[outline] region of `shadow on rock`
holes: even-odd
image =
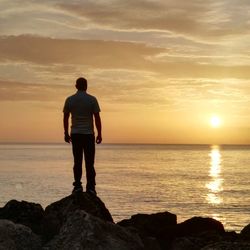
[[[31,229],[26,226],[20,224],[16,224],[11,221],[7,220],[0,220],[0,250],[38,250],[42,249],[42,243],[40,237],[33,233]]]
[[[38,234],[42,234],[42,230],[41,225],[44,218],[44,211],[41,205],[39,204],[23,201],[20,202],[16,200],[11,200],[2,208],[0,208],[0,219],[4,219],[12,221],[12,222],[24,225],[32,229],[32,231]]]
[[[129,219],[117,223],[120,225],[126,227],[132,227],[137,229],[139,234],[143,240],[145,246],[148,246],[150,242],[155,247],[151,249],[156,249],[156,244],[163,249],[165,249],[169,247],[172,241],[173,237],[172,233],[177,224],[177,219],[176,215],[168,212],[162,212],[164,213],[149,214],[151,215],[145,214],[140,214],[134,215]],[[154,238],[156,242],[152,243]]]
[[[44,248],[44,250],[65,250],[72,249],[70,250],[83,249],[108,250],[140,250],[144,249],[143,244],[139,236],[120,226],[113,223],[102,220],[87,213],[81,210],[77,210],[71,214],[61,228],[60,233],[51,240]]]
[[[43,234],[47,240],[52,238],[54,235],[58,234],[61,227],[66,220],[69,215],[77,210],[82,210],[105,221],[113,222],[112,216],[101,200],[101,199],[96,196],[86,193],[76,193],[78,194],[73,194],[53,203],[46,207],[44,216],[43,225]]]
[[[194,217],[192,218],[187,220],[177,225],[175,235],[178,236],[188,236],[195,235],[199,234],[203,232],[210,232],[210,231],[219,233],[223,234],[226,232],[222,223],[212,218]]]

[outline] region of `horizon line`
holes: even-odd
[[[176,145],[182,146],[180,145],[201,146],[250,146],[250,142],[249,144],[235,143],[220,143],[222,144],[216,143],[158,143],[154,142],[150,143],[144,142],[146,143],[138,142],[104,142],[103,145],[174,145],[178,146]],[[68,145],[67,143],[63,142],[6,142],[2,141],[4,142],[0,142],[0,145],[32,145],[30,144],[37,145],[57,145]]]

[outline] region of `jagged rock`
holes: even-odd
[[[179,238],[181,239],[177,239],[175,243],[172,247],[171,250],[249,250],[250,248],[250,243],[237,241],[223,241],[215,242],[205,245],[201,246],[198,244],[196,244],[195,240],[193,240],[189,238]]]
[[[137,229],[139,233],[143,240],[144,241],[146,242],[148,237],[154,237],[162,248],[164,248],[168,247],[172,240],[172,235],[168,233],[171,232],[172,234],[172,228],[176,227],[177,221],[177,216],[168,212],[162,212],[164,213],[149,214],[151,215],[145,214],[140,214],[134,215],[129,219],[118,222],[119,225],[126,227],[133,227]]]
[[[23,201],[11,200],[2,208],[0,208],[0,219],[5,219],[10,220],[15,223],[21,224],[27,226],[32,229],[34,233],[40,234],[41,232],[41,225],[44,215],[44,211],[41,205],[39,204]]]
[[[203,250],[250,250],[250,243],[248,242],[219,242],[206,246],[200,249]]]
[[[171,226],[175,226],[177,223],[177,216],[168,212],[162,212],[164,213],[149,214],[151,215],[145,214],[139,214],[133,215],[130,219],[122,220],[123,221],[116,223],[118,224],[125,227],[134,227],[143,235],[149,236],[153,236],[157,235],[157,233],[162,231],[165,228]]]
[[[42,249],[42,245],[41,240],[38,236],[33,233],[31,229],[23,225],[19,224],[15,224],[11,221],[7,220],[0,220],[0,250],[38,250]]]
[[[223,234],[219,233],[215,231],[205,231],[200,233],[193,236],[192,236],[177,238],[174,240],[172,245],[171,250],[197,250],[205,248],[206,246],[210,246],[216,244],[214,243],[223,242],[239,242],[240,240],[239,235],[235,232],[234,231],[230,232],[226,232]]]
[[[78,194],[73,194],[53,203],[46,207],[43,225],[43,233],[47,239],[51,239],[54,235],[58,234],[61,227],[69,215],[73,212],[77,210],[83,210],[90,214],[99,218],[106,221],[113,222],[112,217],[105,205],[98,197],[87,193],[76,193]]]
[[[162,249],[159,242],[158,241],[155,237],[141,237],[142,241],[144,245],[144,250],[160,250]]]
[[[249,224],[243,228],[240,234],[243,239],[250,241],[250,224]]]
[[[225,233],[224,227],[220,222],[215,220],[211,218],[194,217],[188,220],[187,220],[182,223],[178,224],[173,231],[173,241],[171,246],[171,250],[198,250],[206,246],[215,242],[219,242],[226,238],[228,239],[232,239],[236,236],[231,233]]]
[[[191,238],[186,238],[182,237],[184,238],[179,238],[175,239],[175,240],[172,244],[172,245],[170,249],[173,250],[199,250],[200,248],[199,246],[195,244],[195,241]]]
[[[142,242],[138,235],[129,231],[129,230],[113,223],[102,220],[87,213],[81,210],[77,210],[69,216],[66,221],[60,229],[60,233],[51,240],[44,248],[44,250],[87,250],[140,250],[144,249]]]
[[[192,218],[187,220],[181,223],[176,226],[176,230],[175,235],[179,237],[186,236],[184,237],[189,236],[196,235],[205,232],[211,232],[211,231],[224,234],[225,232],[224,227],[222,223],[212,218],[194,217]]]
[[[218,221],[211,218],[194,217],[179,224],[176,221],[176,215],[167,212],[148,215],[149,214],[141,214],[133,215],[130,219],[114,224],[112,217],[105,205],[98,197],[85,193],[79,193],[71,195],[49,205],[44,211],[41,205],[24,201],[11,200],[2,208],[0,208],[0,250],[55,250],[59,249],[82,250],[158,250],[162,249],[181,250],[196,250],[200,249],[207,250],[215,250],[250,249],[250,224],[243,229],[240,234],[233,232],[225,232],[223,225]]]
[[[181,249],[188,250],[196,250],[200,249],[205,246],[206,246],[215,242],[219,242],[225,239],[231,240],[235,237],[225,234],[222,235],[217,233],[216,231],[206,231],[195,235],[194,236],[180,237],[175,238],[175,239],[172,244],[171,250],[183,250]]]

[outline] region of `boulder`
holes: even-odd
[[[203,250],[250,250],[250,243],[248,242],[218,242],[209,245],[202,248],[200,249]]]
[[[0,220],[0,250],[38,250],[42,249],[42,245],[41,240],[37,235],[33,233],[31,229],[23,225],[19,224],[15,224],[11,221],[7,220]]]
[[[129,219],[124,220],[117,223],[120,225],[126,227],[132,227],[137,229],[139,234],[143,240],[146,246],[148,246],[147,242],[151,237],[151,240],[155,239],[154,246],[155,247],[151,249],[157,249],[157,245],[163,249],[168,248],[172,241],[174,228],[176,227],[177,221],[177,216],[171,213],[167,212],[161,212],[163,213],[158,213],[147,215],[149,214],[140,214],[134,215]]]
[[[55,236],[44,248],[44,250],[69,250],[112,250],[140,250],[144,249],[143,243],[140,238],[136,233],[129,230],[113,223],[105,221],[89,214],[82,210],[77,210],[67,217],[66,222],[62,226],[58,235]]]
[[[198,250],[206,246],[215,242],[219,242],[225,239],[231,240],[233,238],[230,236],[218,234],[216,231],[205,231],[207,232],[202,232],[198,234],[193,236],[179,237],[175,238],[173,241],[171,248],[171,250]]]
[[[187,238],[183,237],[184,238],[179,238],[175,239],[170,248],[168,249],[175,250],[200,250],[199,244],[198,246],[195,241],[195,240],[191,238]]]
[[[46,239],[51,239],[55,235],[59,233],[61,227],[66,220],[69,215],[77,210],[83,210],[90,214],[99,218],[105,221],[113,222],[112,216],[108,210],[103,202],[96,196],[86,193],[77,193],[66,197],[46,207],[45,212],[43,224],[43,235],[45,235]]]
[[[23,201],[11,200],[2,208],[0,208],[0,219],[5,219],[10,220],[15,223],[21,224],[27,226],[32,229],[32,231],[38,234],[42,233],[41,232],[41,226],[44,215],[44,211],[41,205],[39,204]]]
[[[215,249],[221,249],[226,250],[228,248],[223,248],[224,245],[229,247],[229,249],[233,249],[232,247],[237,245],[241,246],[242,241],[237,233],[233,231],[226,232],[223,234],[219,233],[216,231],[205,231],[198,234],[191,236],[175,238],[172,245],[171,250],[199,250],[208,247],[208,249],[214,249],[213,247],[217,247]],[[230,243],[234,243],[234,245],[232,244]],[[239,248],[234,248],[237,249]]]
[[[245,240],[246,240],[250,241],[250,224],[248,224],[248,225],[244,227],[240,233],[241,237]]]
[[[225,232],[224,227],[222,223],[212,218],[194,217],[192,218],[187,220],[177,225],[175,231],[175,236],[177,237],[197,235],[206,232],[215,232],[219,234],[224,234]]]
[[[123,221],[116,223],[118,224],[125,227],[133,227],[135,228],[139,231],[141,235],[150,236],[155,236],[159,234],[157,233],[164,231],[164,229],[174,226],[177,224],[177,216],[168,212],[161,212],[163,213],[158,213],[147,215],[149,214],[139,214],[133,215],[130,219],[122,220]]]

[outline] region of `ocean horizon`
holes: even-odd
[[[167,211],[177,215],[178,223],[195,216],[211,217],[221,221],[227,230],[239,231],[246,225],[250,223],[249,198],[250,185],[249,174],[249,161],[250,145],[225,144],[221,145],[197,144],[155,144],[105,143],[96,147],[96,160],[95,164],[97,175],[97,187],[98,196],[102,199],[116,221],[128,218],[137,213],[153,213]],[[9,143],[0,143],[0,186],[1,190],[0,207],[4,206],[9,200],[13,199],[39,203],[45,208],[49,204],[70,194],[72,190],[73,175],[72,170],[73,159],[70,145],[63,143]],[[85,183],[85,174],[83,174],[83,186]]]

